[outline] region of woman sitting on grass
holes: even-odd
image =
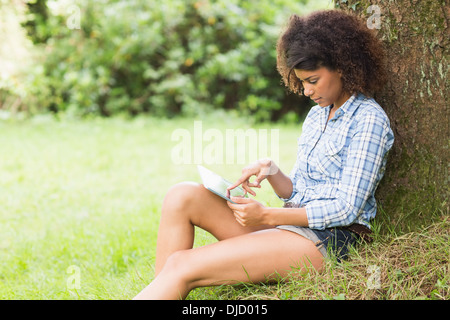
[[[393,143],[393,135],[386,114],[370,95],[382,86],[384,73],[382,45],[364,23],[353,16],[337,10],[318,11],[306,17],[292,16],[277,45],[278,69],[285,83],[291,91],[308,96],[317,103],[306,117],[298,144],[297,160],[291,173],[288,177],[270,160],[261,160],[243,169],[241,177],[229,190],[241,185],[250,194],[255,195],[253,188],[259,188],[262,181],[266,178],[278,196],[287,203],[283,208],[266,207],[254,199],[233,197],[234,204],[228,202],[196,183],[180,183],[170,189],[163,203],[156,252],[155,279],[134,299],[184,299],[192,289],[197,287],[250,282],[258,283],[281,277],[295,276],[296,272],[307,272],[312,268],[320,270],[326,256],[330,253],[340,259],[345,258],[349,248],[365,232],[371,232],[369,223],[376,213],[375,190],[384,172],[387,154]],[[220,241],[193,249],[195,225],[206,230]],[[252,176],[257,176],[253,182],[248,181]]]

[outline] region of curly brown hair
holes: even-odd
[[[357,17],[339,10],[325,10],[314,12],[306,17],[301,17],[295,14],[291,16],[287,28],[277,41],[277,68],[286,86],[294,93],[303,94],[302,84],[292,70],[299,69],[311,71],[326,66],[329,70],[342,72],[343,91],[351,94],[359,92],[370,96],[384,85],[385,75],[385,54],[382,43],[370,29]]]

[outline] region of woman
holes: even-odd
[[[369,222],[376,214],[375,190],[384,172],[387,154],[393,143],[393,136],[387,116],[378,104],[369,96],[383,84],[383,53],[380,43],[368,28],[355,17],[336,10],[317,12],[305,17],[292,16],[287,28],[277,43],[278,69],[290,91],[308,96],[318,104],[311,109],[304,123],[298,143],[297,161],[290,175],[286,175],[269,159],[264,159],[243,169],[242,175],[230,190],[241,184],[246,191],[255,195],[253,188],[259,188],[262,181],[266,178],[278,196],[287,203],[284,208],[269,208],[250,198],[233,198],[236,204],[227,202],[196,183],[180,183],[171,188],[164,200],[157,242],[155,278],[135,299],[183,299],[195,287],[251,282],[262,282],[281,277],[293,276],[292,268],[304,273],[313,268],[319,271],[328,252],[343,259],[349,248],[362,233],[357,230],[370,230]],[[206,229],[220,241],[203,247],[192,249],[194,237],[194,226]]]

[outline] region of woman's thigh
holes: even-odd
[[[190,182],[184,182],[178,184],[171,188],[165,198],[163,205],[163,216],[167,215],[178,220],[184,218],[188,219],[192,225],[199,227],[211,233],[216,239],[221,240],[273,227],[269,226],[245,227],[239,224],[236,220],[231,209],[228,206],[225,200],[208,190],[201,184]]]
[[[269,229],[231,238],[202,247],[176,253],[174,270],[178,270],[190,285],[191,289],[196,287],[244,282],[264,282],[279,277],[283,278],[289,275],[294,268],[302,273],[312,269],[321,270],[323,257],[312,241],[289,231],[274,229]]]
[[[228,206],[225,200],[214,194],[208,190],[201,184],[188,182],[184,182],[174,185],[167,193],[163,202],[157,241],[155,268],[155,275],[159,274],[166,262],[167,258],[175,252],[192,248],[194,241],[194,225],[210,232],[218,241],[268,228],[274,228],[270,226],[244,227],[237,222],[232,211]]]

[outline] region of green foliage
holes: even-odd
[[[48,1],[49,10],[42,16],[37,9],[32,17],[36,28],[30,35],[43,50],[42,66],[34,69],[29,74],[33,102],[42,110],[63,111],[79,114],[111,115],[121,113],[131,114],[148,113],[159,116],[190,115],[201,115],[214,108],[235,109],[240,114],[250,114],[258,120],[266,120],[280,117],[276,113],[281,109],[285,112],[297,108],[300,100],[287,99],[276,68],[276,41],[283,25],[292,13],[303,14],[312,9],[305,0],[250,1],[238,0],[199,1],[193,0],[150,1],[144,0],[113,0],[93,1],[81,0],[76,2],[75,9],[66,4],[57,8],[56,1]],[[80,29],[70,28],[70,22],[80,21]],[[313,4],[318,7],[328,2],[320,1]],[[39,7],[42,12],[42,0]]]

